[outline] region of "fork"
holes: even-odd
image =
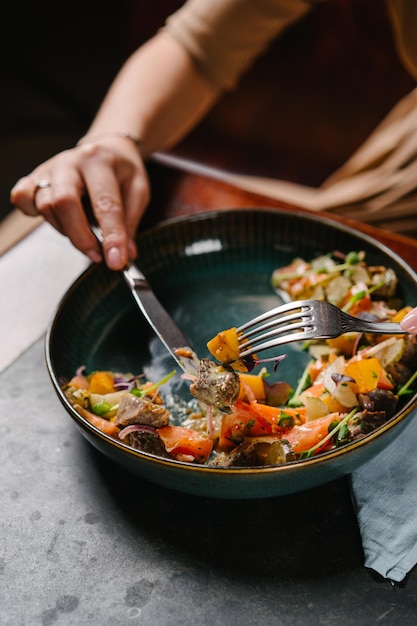
[[[237,328],[240,349],[239,357],[243,358],[280,345],[292,342],[334,338],[348,332],[362,332],[376,334],[407,334],[398,323],[380,322],[370,322],[351,316],[334,305],[326,301],[312,300],[301,300],[285,304],[260,315]]]

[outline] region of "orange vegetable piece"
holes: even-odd
[[[330,348],[333,348],[344,355],[349,357],[352,356],[354,348],[358,333],[354,332],[348,332],[336,338],[332,338],[327,340],[326,341]]]
[[[174,456],[181,455],[179,456],[193,457],[197,463],[205,463],[211,453],[213,446],[213,441],[203,434],[195,430],[186,427],[178,426],[172,426],[168,425],[158,429],[158,433],[162,440],[167,451]]]
[[[262,376],[239,372],[239,376],[241,384],[239,398],[242,399],[246,398],[251,391],[252,398],[260,401],[265,400],[265,389],[264,382]],[[249,390],[245,389],[249,386]]]
[[[328,406],[329,412],[330,413],[343,413],[346,411],[346,407],[339,402],[332,394],[328,393],[322,397],[323,402]]]
[[[92,374],[89,379],[89,392],[103,395],[114,391],[114,379],[111,373],[104,371],[99,371]]]
[[[177,356],[186,358],[191,359],[193,355],[192,351],[188,349],[182,348],[178,348],[180,349],[176,349],[175,352],[177,355]]]
[[[221,331],[207,343],[207,347],[210,353],[219,361],[223,363],[231,361],[231,366],[236,370],[244,372],[248,372],[248,368],[243,361],[239,359],[239,338],[236,327],[232,327],[232,328]]]
[[[221,362],[225,362],[230,360],[237,359],[239,355],[239,349],[238,336],[236,327],[232,327],[232,328],[221,331],[207,343],[207,347],[211,354]]]
[[[367,393],[377,388],[382,374],[382,366],[379,360],[375,357],[352,361],[347,364],[345,370],[345,374],[353,378],[356,383],[358,393]]]
[[[406,306],[396,312],[396,314],[390,320],[395,323],[400,323],[408,312],[412,310],[412,306]],[[376,342],[381,343],[392,337],[394,337],[397,339],[401,338],[401,335],[395,335],[387,334],[385,335],[381,335],[376,337]],[[404,333],[405,336],[408,333]]]
[[[392,322],[401,322],[405,315],[412,310],[412,306],[406,306],[404,307],[398,311],[396,313],[392,318]]]

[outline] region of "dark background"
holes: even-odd
[[[402,66],[395,52],[391,29],[383,0],[335,0],[318,5],[310,15],[292,27],[259,59],[234,93],[226,95],[205,120],[174,152],[219,167],[239,172],[265,175],[317,186],[356,149],[397,100],[413,88],[415,83]],[[169,13],[182,4],[179,0],[121,0],[108,6],[97,0],[61,4],[49,0],[38,4],[9,6],[3,15],[0,31],[1,58],[0,151],[0,218],[10,210],[9,191],[16,180],[55,152],[71,146],[84,134],[113,77],[131,51],[155,32]]]

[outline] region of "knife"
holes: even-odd
[[[191,347],[189,342],[174,320],[158,299],[147,279],[137,265],[131,262],[121,272],[139,309],[155,333],[178,364],[185,373],[195,376],[199,365],[199,359]],[[100,228],[94,224],[89,225],[98,242],[102,245],[103,237]]]

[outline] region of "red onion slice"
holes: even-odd
[[[154,427],[146,425],[137,424],[133,424],[126,427],[120,431],[118,435],[121,440],[125,439],[127,435],[128,435],[133,432],[139,432],[137,431],[146,432],[155,435],[156,435],[156,430]]]

